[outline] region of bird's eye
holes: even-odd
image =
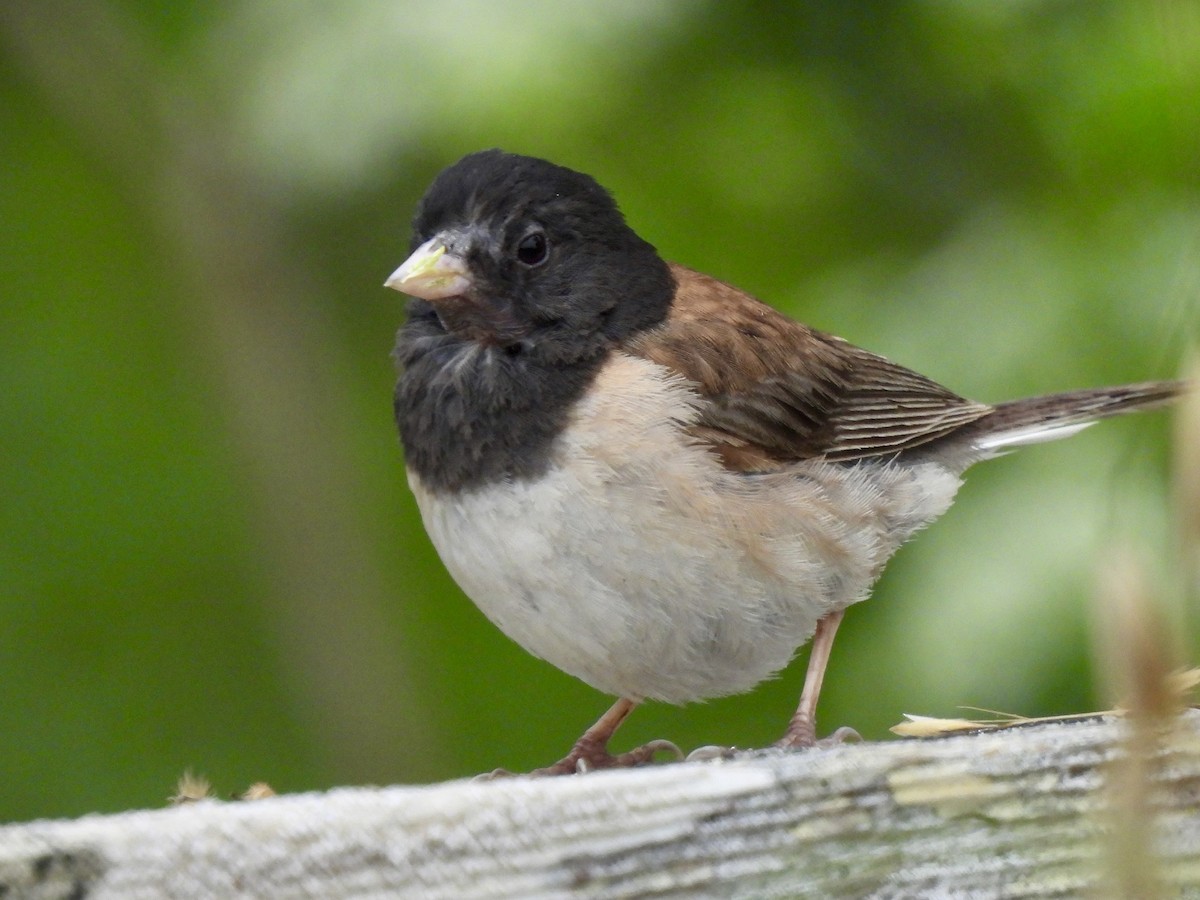
[[[539,231],[533,231],[521,239],[517,246],[517,258],[524,266],[535,267],[545,262],[548,256],[548,243],[543,232]]]

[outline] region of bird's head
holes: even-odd
[[[414,314],[427,303],[448,335],[500,349],[515,355],[530,354],[544,363],[567,363],[596,356],[610,346],[664,319],[675,288],[668,268],[655,251],[627,225],[611,196],[593,178],[539,159],[490,150],[470,154],[440,173],[422,198],[414,219],[411,255],[389,278],[385,285],[417,298]]]

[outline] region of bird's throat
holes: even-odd
[[[434,307],[438,321],[448,334],[459,339],[488,346],[510,346],[519,342],[530,333],[528,326],[518,322],[508,306],[456,296],[442,299]]]
[[[395,356],[402,369],[395,392],[395,414],[408,464],[431,491],[464,490],[503,480],[524,480],[538,477],[552,465],[556,440],[568,423],[571,410],[593,379],[601,363],[600,356],[572,364],[545,364],[496,341],[494,332],[488,340],[474,340],[443,331],[432,320],[412,319],[399,331]]]

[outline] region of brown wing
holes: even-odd
[[[706,401],[695,434],[719,452],[728,467],[742,471],[771,470],[795,461],[820,457],[838,462],[891,454],[928,443],[988,413],[991,407],[964,399],[927,378],[841,340],[797,323],[735,288],[681,266],[671,266],[678,287],[670,315],[663,325],[636,338],[626,350],[674,370],[693,381]]]

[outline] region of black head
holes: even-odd
[[[427,191],[415,215],[411,256],[388,280],[387,285],[416,297],[397,339],[395,357],[401,369],[394,407],[409,467],[430,490],[453,491],[504,481],[536,478],[552,463],[557,437],[569,422],[570,413],[615,345],[665,319],[676,287],[666,263],[627,226],[610,195],[589,177],[539,159],[490,150],[469,155],[442,172]]]
[[[609,193],[590,177],[540,159],[489,150],[468,155],[439,174],[422,199],[413,222],[412,261],[422,247],[446,250],[434,268],[457,273],[453,286],[438,278],[440,288],[422,290],[421,278],[391,285],[431,303],[446,331],[464,339],[503,346],[516,353],[528,352],[546,362],[568,362],[593,356],[639,330],[655,325],[665,317],[675,287],[667,268],[653,248],[629,228]]]

